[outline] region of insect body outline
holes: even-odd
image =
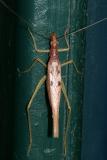
[[[65,39],[67,46],[67,48],[64,48],[58,49],[57,44],[58,43],[56,34],[54,33],[51,34],[50,45],[51,45],[50,50],[43,50],[37,48],[36,42],[34,37],[31,31],[29,30],[30,35],[33,41],[34,51],[34,52],[43,53],[41,52],[47,53],[50,51],[48,65],[47,65],[39,58],[35,58],[33,63],[38,62],[44,66],[46,69],[47,67],[47,75],[48,76],[44,75],[37,84],[28,103],[27,108],[28,119],[29,133],[30,140],[28,150],[28,156],[30,152],[32,145],[32,131],[31,126],[30,109],[34,99],[36,96],[42,84],[46,81],[47,81],[47,88],[50,105],[52,110],[53,124],[53,137],[58,138],[59,136],[59,111],[60,99],[61,89],[64,95],[67,106],[68,113],[68,117],[66,129],[64,136],[64,155],[66,155],[67,143],[67,134],[69,127],[71,111],[71,108],[70,103],[68,99],[64,83],[61,77],[61,67],[65,66],[69,64],[73,64],[75,69],[78,74],[80,74],[73,60],[69,60],[61,64],[60,63],[59,59],[58,52],[64,52],[69,51],[69,45],[66,36],[66,32],[68,31],[65,31]],[[34,65],[32,64],[30,68],[24,71],[18,71],[21,73],[25,73],[30,71]]]
[[[73,35],[75,33],[77,33],[81,31],[91,27],[92,26],[94,25],[90,25],[88,26],[73,32]],[[37,58],[39,59],[35,59],[35,61],[37,61],[41,63],[41,65],[42,63],[45,68],[47,67],[45,63],[42,61],[40,60],[42,59]],[[45,53],[46,51],[45,49],[45,51],[37,48],[38,52],[41,51]],[[72,33],[67,33],[66,35],[72,34]],[[46,77],[43,77],[45,78],[41,80],[45,81],[43,80],[46,79]],[[31,36],[33,40],[33,38],[35,36]],[[97,24],[96,22],[95,26]],[[47,50],[48,52],[50,51],[48,50]],[[60,53],[60,48],[59,51]],[[36,48],[35,46],[34,48]],[[106,18],[105,19],[106,21]],[[99,22],[98,21],[98,23],[99,23]],[[32,34],[32,33],[31,32],[31,34]],[[63,49],[63,51],[64,51],[64,50]],[[67,50],[66,49],[66,51],[67,51]],[[62,66],[63,66],[63,65],[62,64]],[[62,85],[63,85],[63,84],[62,83]]]
[[[28,121],[29,131],[29,135],[30,139],[29,140],[28,154],[28,156],[31,150],[32,144],[32,129],[30,119],[31,119],[30,116],[30,111],[31,105],[33,101],[34,98],[39,90],[41,85],[43,84],[46,79],[46,76],[43,76],[38,83],[35,89],[34,90],[32,95],[28,103],[27,108]],[[59,80],[58,85],[61,86],[62,90],[63,93],[66,100],[66,101],[68,108],[69,113],[68,116],[68,121],[70,120],[70,116],[71,110],[70,104],[68,99],[65,87],[63,80],[61,80],[61,83]],[[33,36],[32,32],[31,32],[29,27],[28,26],[28,30],[32,39],[33,43],[34,50],[38,53],[48,53],[50,52],[49,48],[48,50],[40,49],[37,47],[34,36]],[[53,126],[54,126],[53,133],[55,137],[58,137],[59,132],[58,130],[59,126],[58,128],[58,119],[55,118]],[[64,134],[64,155],[66,155],[67,146],[66,142],[67,144],[67,132],[69,125],[69,121],[67,124],[66,130]],[[66,48],[58,48],[58,52],[65,52],[69,51],[69,43],[68,43],[66,35],[67,35],[67,31],[66,30],[64,35],[67,46]],[[79,74],[79,72],[73,60],[68,60],[70,61],[64,62],[65,63],[61,64],[61,67],[66,66],[68,64],[73,64],[75,69]],[[36,62],[37,62],[37,61],[42,64],[45,68],[47,68],[46,64],[39,58],[33,60]],[[21,75],[21,73],[26,73],[31,70],[34,65],[32,63],[31,67],[24,71],[22,71],[18,70],[18,71]],[[23,19],[19,16],[12,10],[5,5],[6,9],[7,8],[16,16],[22,21],[23,21]],[[54,41],[56,38],[55,33],[51,38],[54,37]],[[27,24],[25,20],[24,21],[24,23]],[[57,40],[56,43],[57,45]],[[56,127],[57,129],[55,129]],[[55,49],[56,51],[56,48]]]

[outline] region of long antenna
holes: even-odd
[[[15,16],[25,25],[27,25],[27,30],[29,27],[31,31],[32,30],[32,26],[28,23],[28,21],[23,18],[14,11],[14,9],[13,9],[3,1],[1,0],[0,1],[0,3],[6,8]],[[45,36],[45,35],[35,32],[38,36],[41,36],[46,39],[50,39]]]
[[[6,8],[14,15],[21,21],[24,22],[29,28],[29,23],[23,18],[16,13],[11,7],[7,5],[4,1],[0,0],[0,3]]]
[[[32,29],[32,26],[28,23],[29,22],[20,16],[9,6],[2,0],[0,0],[0,3],[6,8],[14,15],[21,21],[28,26],[26,27]],[[80,32],[92,27],[96,26],[96,25],[101,23],[107,20],[107,17],[104,18],[99,20],[93,23],[86,26],[75,31],[73,31],[69,33],[65,34],[68,35],[72,35]],[[40,34],[36,32],[36,34],[45,38],[46,39],[50,39],[45,36],[46,35]],[[60,39],[64,37],[64,35],[60,36],[57,38]]]
[[[68,35],[72,35],[78,33],[87,29],[95,26],[96,25],[101,23],[107,20],[107,17],[104,18],[93,23],[79,29],[75,31],[73,31],[69,33],[65,34]],[[64,35],[60,36],[57,38],[59,39],[63,38]]]

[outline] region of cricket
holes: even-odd
[[[67,106],[68,113],[68,117],[66,130],[64,136],[64,153],[66,156],[66,145],[67,141],[66,140],[67,136],[67,132],[69,128],[69,123],[70,119],[71,109],[70,102],[69,102],[65,87],[64,83],[61,77],[61,68],[69,64],[73,64],[75,69],[78,74],[81,74],[77,68],[76,65],[73,60],[70,60],[65,62],[61,64],[59,60],[59,56],[58,53],[61,52],[67,52],[69,49],[69,45],[66,36],[66,32],[68,31],[65,31],[65,39],[67,46],[67,48],[58,48],[58,42],[56,33],[51,33],[50,40],[50,50],[42,50],[37,48],[36,42],[34,37],[31,31],[29,30],[30,35],[32,39],[34,48],[34,51],[38,53],[49,53],[49,57],[48,64],[47,66],[41,59],[38,58],[33,60],[36,62],[38,62],[45,67],[47,70],[47,75],[45,75],[41,78],[33,92],[31,97],[27,106],[28,121],[29,131],[29,137],[30,137],[29,141],[30,141],[28,149],[28,154],[30,153],[32,144],[32,138],[30,114],[30,109],[32,105],[32,103],[38,92],[41,87],[44,83],[46,80],[47,91],[49,99],[50,105],[52,111],[53,125],[53,136],[54,138],[58,138],[59,136],[59,110],[61,94],[61,89],[64,95]],[[32,67],[34,65],[30,65],[32,66],[26,70],[22,71],[18,71],[21,73],[25,73],[29,71]]]
[[[49,39],[50,41],[50,48],[48,49],[42,49],[38,48],[35,38],[30,28],[28,28],[28,32],[32,40],[34,50],[34,53],[40,54],[45,53],[49,55],[48,60],[48,64],[47,64],[42,60],[39,58],[35,58],[33,63],[29,68],[23,71],[22,70],[18,70],[18,71],[20,74],[24,74],[30,71],[34,66],[33,64],[34,64],[38,62],[39,63],[46,69],[47,73],[47,74],[42,77],[41,78],[34,89],[28,101],[26,110],[27,112],[28,121],[29,139],[28,152],[28,156],[31,151],[33,139],[32,138],[32,128],[31,121],[30,110],[32,106],[32,104],[42,85],[46,82],[46,86],[49,102],[49,104],[51,108],[52,113],[52,117],[53,129],[52,128],[53,136],[54,138],[58,138],[60,130],[59,129],[59,111],[60,107],[61,91],[62,91],[64,96],[67,108],[67,122],[66,129],[64,135],[64,145],[63,143],[64,149],[64,154],[66,157],[67,149],[67,135],[69,128],[71,115],[72,109],[72,105],[69,101],[69,100],[64,82],[62,78],[61,71],[62,70],[64,66],[72,64],[78,76],[81,76],[81,73],[76,65],[76,64],[73,59],[71,59],[62,63],[60,62],[59,57],[59,53],[62,52],[68,52],[70,48],[67,38],[68,35],[72,35],[87,29],[96,25],[102,22],[107,20],[107,17],[106,17],[102,19],[89,25],[72,32],[68,32],[68,29],[66,29],[64,34],[63,36],[65,40],[66,44],[66,48],[59,48],[58,45],[58,38],[56,33],[54,32],[52,32]],[[17,15],[17,13],[8,6],[7,5],[6,3],[0,0],[0,3],[9,10],[11,10],[9,11],[20,19],[22,19],[21,17]],[[26,23],[26,20],[23,21]]]

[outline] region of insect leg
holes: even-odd
[[[29,156],[30,150],[31,152],[32,142],[32,131],[31,124],[30,111],[31,106],[34,99],[34,98],[42,85],[45,81],[46,79],[46,75],[42,77],[35,88],[29,101],[27,107],[27,111],[28,121],[29,135],[29,141],[28,152],[27,152]]]
[[[68,48],[62,48],[58,49],[58,52],[65,52],[69,51],[70,48],[69,43],[66,36],[67,32],[67,29],[64,34],[65,39],[67,47]]]
[[[34,37],[32,33],[28,27],[28,30],[32,39],[34,48],[34,52],[43,53],[49,53],[51,51],[47,49],[48,50],[39,49],[38,50],[37,45]]]
[[[44,66],[46,69],[47,65],[43,62],[44,61],[39,58],[35,58],[34,61],[38,62]]]
[[[31,67],[29,67],[23,71],[20,71],[19,67],[17,70],[19,74],[22,74],[30,72],[35,65],[36,62],[38,62],[44,66],[45,67],[47,67],[47,65],[43,62],[44,61],[39,58],[37,58],[33,59],[34,62],[29,66]]]
[[[69,127],[70,120],[71,114],[71,108],[70,103],[68,99],[68,96],[67,95],[65,86],[63,80],[62,81],[62,91],[64,95],[65,100],[67,104],[68,113],[67,124],[66,129],[64,135],[64,156],[66,156],[67,148],[67,135]]]
[[[76,65],[74,61],[73,60],[69,60],[61,64],[61,67],[65,66],[69,64],[73,64],[75,69],[78,74],[81,74]]]

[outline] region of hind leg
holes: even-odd
[[[29,141],[28,152],[27,152],[29,156],[30,150],[31,152],[32,142],[32,130],[31,123],[30,110],[32,103],[34,99],[42,85],[45,81],[46,79],[46,75],[42,77],[35,88],[29,101],[27,107],[27,111],[28,121],[29,135]]]
[[[71,112],[71,108],[70,103],[68,99],[68,96],[67,95],[65,86],[63,80],[62,81],[62,91],[64,95],[65,100],[67,104],[67,108],[68,112],[67,122],[66,129],[64,135],[64,154],[66,157],[67,147],[67,136],[70,122]]]

